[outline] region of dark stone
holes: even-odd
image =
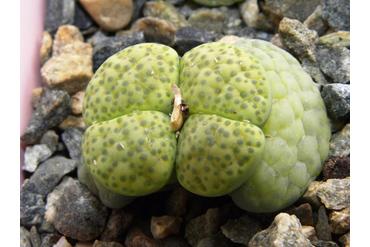
[[[335,178],[342,179],[350,176],[350,157],[345,156],[343,157],[329,157],[325,162],[323,166],[323,179],[325,180]]]
[[[94,42],[93,55],[93,70],[97,70],[104,61],[111,56],[127,47],[137,44],[145,42],[144,33],[142,32],[136,32],[136,33],[124,35],[121,35],[113,37],[108,37],[105,39],[101,39]]]
[[[332,240],[329,224],[328,215],[327,217],[326,211],[324,206],[322,206],[319,208],[318,215],[318,222],[316,225],[316,235],[319,240],[330,241]]]
[[[298,0],[294,1],[288,0],[265,0],[265,8],[269,10],[275,14],[281,17],[287,17],[292,19],[296,19],[302,22],[310,15],[313,13],[317,6],[320,2],[320,0],[313,0],[309,1],[303,0]]]
[[[220,217],[221,211],[217,208],[211,208],[207,210],[206,214],[200,216],[193,219],[186,225],[185,230],[185,237],[192,246],[197,246],[197,245],[201,240],[214,235],[219,231],[220,223]]]
[[[88,29],[95,23],[94,21],[86,11],[80,4],[79,1],[76,1],[75,8],[75,12],[74,16],[73,25],[80,29],[81,32],[83,32],[83,30],[87,30]]]
[[[312,208],[310,204],[308,203],[304,203],[306,204],[301,204],[300,206],[290,209],[289,209],[285,212],[291,215],[293,214],[301,221],[299,222],[303,225],[310,226],[314,226],[313,215]]]
[[[318,240],[310,242],[314,245],[312,246],[319,247],[339,247],[338,244],[332,241],[325,241],[321,240]]]
[[[187,202],[189,198],[189,192],[185,189],[182,187],[178,187],[174,189],[172,194],[167,198],[166,203],[166,213],[167,215],[176,216],[181,216],[185,214],[186,212],[186,208]]]
[[[185,53],[193,48],[202,44],[212,42],[221,37],[220,36],[220,35],[216,33],[199,29],[194,27],[188,26],[190,27],[182,27],[178,29],[175,35],[174,40],[175,44],[180,55],[184,54]]]
[[[164,247],[191,247],[191,246],[183,236],[177,235],[170,235],[163,239],[155,239],[155,241],[159,246]]]
[[[95,241],[92,246],[93,247],[123,247],[125,246],[121,244],[116,242],[110,242],[95,240]]]
[[[56,151],[59,139],[59,137],[57,133],[53,130],[47,130],[42,136],[40,140],[40,144],[44,144],[47,145],[47,146],[52,153],[53,153]]]
[[[61,137],[63,141],[69,152],[69,156],[74,160],[78,162],[79,162],[82,154],[82,146],[81,148],[82,138],[84,133],[81,131],[75,128],[71,127],[67,127],[61,135]]]
[[[44,220],[45,208],[45,204],[43,196],[39,194],[32,193],[35,189],[32,183],[30,183],[30,180],[26,179],[24,182],[20,192],[20,222],[21,226],[24,226],[29,228],[33,226],[40,226]]]
[[[207,237],[199,241],[197,245],[195,246],[200,247],[232,247],[237,245],[234,243],[229,239],[220,231],[217,234]]]
[[[27,187],[27,191],[31,191],[32,193],[36,193],[41,195],[44,197],[58,184],[62,177],[72,171],[76,168],[76,162],[70,159],[66,158],[62,156],[55,156],[40,164],[38,168],[29,179],[30,187],[32,184],[32,190]]]
[[[47,3],[46,14],[44,23],[44,27],[45,31],[52,32],[56,31],[57,30],[59,26],[65,25],[72,24],[74,19],[75,5],[75,0],[48,0]]]
[[[233,241],[235,243],[239,243],[247,245],[253,236],[263,229],[261,223],[257,220],[253,218],[246,214],[244,214],[244,215],[237,219],[231,220],[228,221],[225,225],[221,226],[222,233],[227,237]]]
[[[111,214],[108,220],[105,228],[100,237],[100,240],[109,242],[111,241],[120,242],[124,242],[125,238],[125,234],[131,224],[134,217],[136,213],[133,211],[128,210],[126,208],[122,209],[114,209]]]
[[[54,205],[55,209],[54,224],[56,229],[61,233],[67,237],[83,241],[93,240],[99,236],[104,229],[106,220],[108,216],[107,207],[104,206],[100,200],[96,197],[81,183],[76,179],[69,179],[64,181],[61,195],[58,201]]]
[[[146,0],[136,0],[134,1],[133,2],[134,6],[134,10],[133,15],[131,19],[131,23],[133,23],[138,19],[142,17],[143,17],[142,11],[143,13],[143,8],[144,4],[148,1]]]
[[[329,118],[336,120],[346,120],[350,118],[350,85],[342,84],[328,84],[330,85],[325,85],[321,94],[325,103]]]
[[[273,34],[262,31],[253,28],[247,27],[245,27],[239,31],[236,35],[236,36],[251,39],[259,39],[267,41],[270,41],[273,37],[274,36]]]
[[[138,236],[133,239],[133,241],[127,246],[130,247],[159,247],[159,246],[154,240],[149,238],[150,237],[142,236]]]
[[[22,136],[21,135],[21,140],[27,144],[31,144],[35,143],[37,139],[43,135],[47,130],[57,125],[63,121],[69,114],[71,110],[70,107],[70,97],[67,92],[59,90],[53,90],[44,87],[42,91],[42,95],[38,106],[31,117],[30,121],[26,130]]]

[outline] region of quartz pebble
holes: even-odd
[[[34,172],[36,169],[39,163],[44,161],[52,155],[52,153],[48,146],[44,144],[39,144],[31,146],[27,146],[25,152],[25,156],[24,163],[22,169],[27,171],[30,172]]]
[[[248,245],[249,247],[266,246],[276,247],[281,246],[302,246],[300,247],[309,246],[309,247],[313,246],[310,242],[304,235],[302,231],[302,227],[297,217],[293,215],[291,216],[285,213],[279,213],[275,218],[273,223],[267,229],[257,233],[251,240]]]
[[[71,106],[72,112],[73,114],[77,115],[82,113],[82,104],[85,93],[85,91],[80,91],[71,97],[72,98],[72,102]]]
[[[166,237],[171,234],[179,234],[179,229],[181,226],[183,220],[181,217],[164,215],[164,216],[157,217],[153,216],[151,219],[151,231],[155,239],[162,239]]]

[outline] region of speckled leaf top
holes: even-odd
[[[296,201],[320,172],[322,164],[328,154],[328,144],[330,136],[330,128],[324,104],[318,90],[308,75],[291,55],[267,42],[258,40],[243,40],[232,45],[224,43],[209,43],[196,47],[183,56],[180,63],[176,52],[167,46],[149,43],[132,46],[110,57],[98,70],[89,84],[85,94],[83,116],[88,128],[84,135],[82,146],[86,171],[97,185],[118,196],[143,196],[159,190],[167,183],[174,171],[179,183],[188,190],[201,196],[218,196],[230,194],[237,205],[246,210],[257,212],[272,212],[287,206]],[[170,127],[170,118],[172,93],[171,84],[177,84],[181,90],[183,100],[189,105],[190,114],[177,137]]]

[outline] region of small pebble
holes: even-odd
[[[79,41],[80,42],[84,42],[84,40],[83,36],[78,28],[72,25],[63,25],[58,28],[57,32],[54,37],[54,40],[52,48],[53,50],[53,56],[57,56],[60,55],[63,47],[69,44],[72,44]]]
[[[44,31],[42,35],[42,41],[40,51],[40,56],[41,64],[43,64],[51,57],[52,49],[52,45],[53,41],[51,36],[49,32],[45,31]]]
[[[171,234],[179,234],[179,230],[181,226],[183,220],[181,217],[164,215],[159,217],[152,216],[151,221],[151,231],[155,239],[162,239],[166,237]]]
[[[311,30],[313,30],[317,32],[319,36],[323,35],[328,29],[329,27],[327,22],[322,16],[322,6],[320,5],[318,5],[313,13],[309,16],[307,18],[303,23],[305,25]]]
[[[62,236],[56,244],[56,245],[53,246],[55,247],[72,247],[72,246],[65,237],[66,236]]]
[[[316,235],[319,240],[330,241],[332,240],[332,238],[330,230],[328,217],[326,213],[325,208],[324,206],[321,206],[318,211],[318,221],[315,227],[316,227]]]
[[[75,128],[71,127],[67,127],[61,135],[61,138],[63,141],[68,150],[69,154],[70,157],[77,162],[79,162],[81,158],[82,154],[82,147],[81,149],[82,138],[84,133],[81,131]]]
[[[128,246],[129,247],[137,247],[141,246],[146,247],[160,247],[156,242],[148,237],[144,236],[136,236]]]
[[[101,28],[111,32],[114,32],[124,28],[130,23],[133,14],[134,8],[133,10],[134,5],[132,0],[81,0],[79,1],[85,9]]]
[[[218,33],[222,33],[223,27],[223,23],[226,17],[225,16],[221,11],[215,8],[200,8],[192,12],[188,20],[188,21],[193,27],[207,31],[213,31]]]
[[[92,246],[93,247],[125,247],[121,244],[116,242],[107,242],[103,241],[95,240]]]
[[[24,163],[22,169],[29,172],[34,172],[39,164],[40,163],[44,161],[52,155],[52,151],[49,149],[47,145],[43,144],[38,144],[31,146],[27,146],[25,152],[25,156]]]
[[[30,236],[30,233],[25,227],[21,226],[20,229],[20,246],[23,247],[32,247]]]
[[[32,245],[32,247],[40,247],[41,245],[41,241],[40,236],[38,232],[36,227],[34,226],[32,226],[30,230],[30,237]]]
[[[345,121],[349,119],[350,115],[350,85],[342,84],[331,84],[324,86],[323,90],[321,94],[327,109],[328,115],[330,119],[336,120],[340,120]]]
[[[348,247],[350,247],[350,232],[347,233],[339,238],[338,241],[340,244],[341,242],[341,246]]]
[[[85,91],[79,91],[71,97],[72,101],[71,109],[73,114],[78,115],[82,113],[82,104],[85,93]]]
[[[47,130],[42,136],[40,140],[40,144],[45,144],[49,149],[53,154],[57,149],[57,147],[59,139],[59,135],[53,130]]]
[[[329,179],[325,182],[320,185],[317,191],[317,195],[325,206],[326,209],[337,210],[341,210],[350,206],[350,177],[343,179]]]
[[[86,11],[81,5],[79,1],[77,1],[75,5],[75,12],[74,16],[73,25],[80,29],[82,33],[92,27],[95,23],[94,21]]]
[[[86,125],[84,121],[82,116],[81,115],[77,116],[73,115],[68,115],[67,118],[62,121],[58,126],[59,129],[64,130],[69,127],[72,127],[78,129],[82,131],[86,130]]]
[[[302,1],[296,2],[289,0],[265,0],[264,9],[266,11],[271,12],[276,15],[280,17],[287,17],[291,19],[295,19],[301,22],[303,22],[309,16],[313,13],[316,8],[320,3],[320,0]]]
[[[350,31],[350,1],[348,0],[321,0],[321,4],[323,9],[323,18],[327,20],[331,28],[336,31]]]
[[[339,211],[332,211],[329,215],[330,227],[330,231],[335,234],[341,235],[345,233],[350,230],[350,207],[349,207]]]
[[[37,227],[41,225],[44,219],[45,209],[45,203],[43,199],[44,196],[39,194],[35,191],[35,187],[33,183],[28,179],[23,182],[20,194],[20,226],[24,226],[29,228],[33,226],[37,226]]]
[[[338,46],[343,47],[350,48],[350,32],[348,31],[340,31],[332,33],[320,37],[319,40],[320,44],[326,45],[329,46]]]
[[[312,208],[310,204],[308,203],[304,203],[306,204],[302,204],[297,207],[292,208],[287,210],[286,213],[290,214],[294,214],[300,221],[301,224],[303,225],[310,226],[314,226],[313,215]]]
[[[349,123],[345,125],[345,126],[342,130],[332,135],[331,141],[330,141],[329,145],[330,151],[329,155],[335,157],[346,156],[350,155],[350,123]]]
[[[306,238],[312,242],[313,241],[318,240],[316,236],[316,232],[314,227],[312,226],[310,226],[302,225],[302,232]]]
[[[47,3],[46,8],[44,26],[45,31],[52,32],[56,31],[57,30],[59,26],[64,25],[72,24],[74,19],[75,1],[76,0],[49,0]]]
[[[113,210],[107,221],[106,226],[100,237],[100,240],[109,242],[111,241],[120,242],[124,242],[125,238],[124,237],[128,229],[131,224],[136,213],[124,208],[120,209],[113,209]]]
[[[345,178],[350,176],[350,157],[346,156],[340,156],[338,157],[329,157],[325,162],[323,166],[323,179],[325,180],[334,178],[338,178],[340,179]]]

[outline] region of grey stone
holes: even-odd
[[[48,220],[53,222],[56,229],[65,236],[84,241],[92,240],[98,237],[104,229],[106,220],[108,216],[107,208],[102,204],[100,200],[93,195],[85,186],[76,179],[69,177],[65,177],[59,185],[48,195],[47,216]]]
[[[32,226],[30,230],[30,237],[32,245],[32,247],[40,247],[41,245],[41,241],[40,236],[38,232],[36,227],[34,226]]]
[[[250,242],[249,241],[248,247],[267,246],[275,247],[286,246],[292,246],[290,247],[298,246],[303,247],[307,246],[311,247],[313,246],[310,242],[304,235],[302,231],[302,227],[297,217],[293,215],[291,216],[285,213],[280,213],[275,217],[274,221],[270,226],[270,227],[254,235]]]
[[[148,1],[146,0],[136,0],[134,1],[133,2],[134,6],[134,10],[133,15],[131,19],[131,23],[133,23],[138,19],[142,17],[143,17],[142,11],[143,13],[143,8],[144,4]]]
[[[350,155],[350,123],[349,123],[345,125],[345,126],[342,130],[332,135],[332,137],[329,144],[330,150],[329,155],[335,157],[346,156]]]
[[[31,144],[35,143],[37,139],[43,135],[47,130],[59,124],[67,117],[70,112],[70,98],[67,92],[59,90],[52,90],[47,88],[43,88],[41,97],[40,102],[38,106],[33,113],[27,128],[21,137],[21,140],[27,144]]]
[[[21,226],[20,229],[20,246],[23,247],[32,247],[30,236],[30,233],[25,227]]]
[[[35,189],[33,185],[28,178],[23,183],[20,193],[20,222],[21,226],[29,227],[36,226],[40,226],[44,220],[45,208],[45,203],[42,195],[34,193],[33,192]]]
[[[321,70],[329,77],[331,78],[334,83],[348,83],[350,80],[350,51],[346,47],[334,46],[318,45],[316,53],[317,60]]]
[[[81,148],[82,138],[84,133],[81,131],[75,128],[71,127],[67,127],[61,135],[61,137],[64,143],[68,150],[70,157],[74,160],[78,162],[80,161],[82,153],[82,146]]]
[[[25,150],[25,156],[24,163],[22,169],[27,171],[30,172],[34,172],[39,164],[40,163],[44,161],[52,155],[52,153],[48,146],[44,144],[38,144],[31,146],[27,146]]]
[[[310,29],[316,31],[320,37],[322,35],[328,30],[329,27],[327,22],[322,16],[322,6],[320,5],[318,5],[313,13],[309,16],[307,18],[303,23],[305,25]]]
[[[288,18],[284,18],[280,23],[279,28],[279,32],[280,36],[288,51],[301,61],[305,59],[309,59],[310,60],[315,61],[315,52],[316,46],[319,40],[318,35],[316,31],[310,30],[307,27],[297,20],[293,20]]]
[[[53,130],[47,130],[42,136],[40,140],[40,144],[44,144],[47,145],[47,146],[52,153],[53,153],[56,151],[59,139],[59,135]]]
[[[234,244],[230,239],[228,239],[220,230],[217,234],[207,237],[199,241],[199,243],[195,246],[200,247],[231,247],[235,246],[235,242]]]
[[[257,30],[249,27],[244,27],[236,34],[238,37],[242,37],[250,39],[259,39],[269,41],[273,38],[273,34],[262,31]]]
[[[292,19],[296,19],[302,22],[310,15],[312,14],[317,6],[320,2],[320,0],[310,0],[312,1],[298,0],[294,1],[288,0],[265,0],[265,8],[280,17],[287,17]]]
[[[174,6],[174,5],[168,2],[164,1],[148,1],[147,3],[146,1],[143,11],[143,13],[145,17],[152,17],[170,21],[175,27],[177,29],[181,27],[190,26],[190,25],[186,20],[185,16],[178,11]]]
[[[321,4],[323,9],[323,16],[328,22],[330,27],[336,31],[350,31],[350,0],[321,0]]]
[[[79,1],[76,1],[75,7],[75,11],[74,16],[73,25],[77,27],[83,32],[83,31],[88,29],[92,26],[93,26],[95,22],[94,21],[83,7],[81,6]]]
[[[178,29],[175,35],[174,40],[175,44],[180,55],[184,54],[185,53],[193,48],[202,44],[212,42],[216,40],[216,39],[220,37],[220,35],[213,32],[204,31],[194,27],[189,26],[191,27],[183,27]]]
[[[316,56],[316,45],[318,44],[319,38],[317,32],[309,29],[307,27],[297,20],[293,20],[285,17],[279,24],[279,33],[282,41],[287,50],[301,62],[302,66],[305,70],[318,84],[323,85],[328,84],[324,76],[319,67]]]
[[[133,219],[136,214],[135,211],[124,208],[125,209],[114,209],[109,217],[107,221],[106,226],[100,237],[101,242],[102,241],[111,242],[111,241],[118,242],[124,242],[125,238],[125,234],[131,224]]]
[[[316,225],[316,235],[319,240],[330,241],[332,240],[331,234],[330,230],[328,217],[326,213],[325,208],[324,206],[321,206],[318,211],[318,221]]]
[[[54,246],[57,242],[55,236],[54,238],[54,234],[46,234],[43,238],[42,240],[41,247],[49,247]]]
[[[58,27],[63,25],[72,24],[74,20],[75,2],[74,0],[49,0],[47,4],[46,10],[46,14],[44,24],[45,22],[44,27],[45,31],[52,32],[57,31]]]
[[[227,237],[233,241],[235,243],[239,243],[247,245],[254,235],[263,229],[262,228],[261,223],[257,220],[251,217],[246,214],[244,214],[244,215],[237,219],[232,220],[228,220],[228,221],[225,225],[221,226],[222,233]]]
[[[235,6],[236,7],[229,7],[223,6],[218,9],[224,14],[224,19],[223,23],[222,32],[225,35],[235,35],[245,26],[241,17],[239,9]]]
[[[193,219],[186,225],[185,230],[185,237],[192,246],[197,246],[197,245],[201,240],[214,235],[218,232],[220,225],[220,210],[217,208],[211,208],[207,210],[206,214],[197,217]]]
[[[144,33],[144,37],[146,42],[150,42],[163,44],[169,46],[174,46],[174,36],[176,32],[176,28],[173,23],[167,20],[153,17],[144,17],[135,21],[131,26],[130,31],[121,31],[116,33],[116,35],[125,35],[142,31]]]
[[[326,106],[329,118],[336,120],[348,120],[350,116],[350,85],[343,84],[339,84],[335,83],[336,84],[331,84],[325,85],[323,89],[321,94],[323,98],[324,102]]]
[[[98,69],[103,62],[108,58],[123,49],[136,44],[145,42],[144,33],[142,32],[136,32],[136,33],[111,37],[104,39],[95,40],[93,50],[93,68],[94,70]]]
[[[62,177],[75,169],[77,165],[75,161],[69,159],[62,156],[55,156],[40,164],[37,170],[33,174],[28,181],[34,186],[35,190],[33,192],[41,195],[44,197],[58,184]]]
[[[193,11],[188,20],[188,21],[192,26],[202,30],[218,32],[216,33],[222,33],[223,28],[223,24],[226,17],[225,16],[218,8],[199,8],[194,11]]]
[[[329,179],[325,182],[320,185],[317,191],[317,195],[320,199],[327,209],[336,210],[341,210],[350,206],[350,177],[343,179]]]

